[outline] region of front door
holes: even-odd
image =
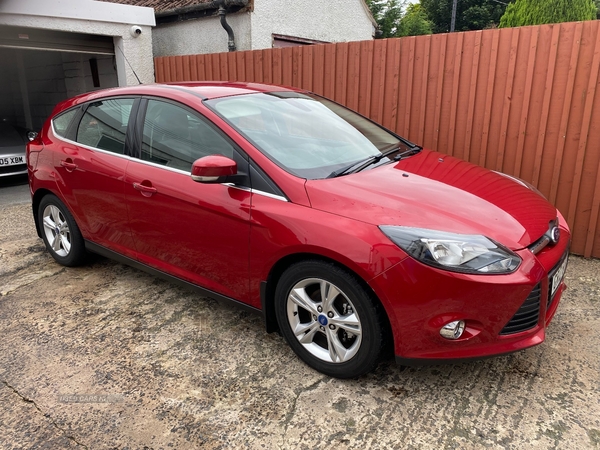
[[[232,144],[205,119],[191,109],[166,101],[148,100],[144,122],[141,153],[139,159],[132,159],[127,168],[125,180],[125,196],[139,261],[153,267],[221,294],[244,302],[248,302],[248,254],[250,206],[251,194],[248,190],[221,184],[203,184],[193,181],[190,176],[191,164],[198,158],[212,154],[219,154],[238,160],[238,170],[244,171],[247,164]]]

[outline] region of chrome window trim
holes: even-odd
[[[54,135],[57,139],[69,144],[82,147],[89,150],[100,152],[104,154],[111,155],[151,166],[188,176],[191,176],[191,171],[189,172],[159,164],[122,154],[116,153],[82,144],[63,137],[57,134],[54,125],[53,121],[51,121],[52,131]],[[239,186],[232,183],[220,183],[221,185],[234,188],[255,194],[260,195],[284,202],[289,202],[288,198],[274,194],[258,190],[243,186]]]
[[[258,190],[243,186],[239,186],[232,183],[220,183],[224,186],[230,187],[249,192],[253,194],[260,195],[284,202],[289,202],[289,200],[285,197],[270,193],[264,191]]]
[[[137,162],[145,164],[153,167],[160,168],[177,173],[183,174],[184,175],[191,176],[191,170],[186,172],[186,171],[179,169],[156,163],[149,161],[143,160],[139,158],[135,157],[132,157],[131,160]]]
[[[100,152],[104,154],[111,155],[122,158],[130,160],[134,159],[133,157],[123,154],[113,152],[90,146],[68,139],[57,134],[54,125],[53,121],[51,121],[52,131],[55,137],[59,140],[69,144],[82,147],[86,149]]]

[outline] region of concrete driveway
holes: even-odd
[[[4,208],[6,206],[31,202],[31,198],[28,183],[27,175],[15,177],[6,177],[0,178],[0,208]]]
[[[0,448],[220,449],[231,448],[269,449],[432,448],[452,449],[597,448],[600,444],[600,261],[572,257],[567,276],[569,287],[543,345],[516,354],[463,364],[403,369],[388,361],[374,373],[358,380],[339,381],[314,372],[296,358],[280,336],[264,334],[261,318],[208,300],[130,268],[98,257],[85,267],[70,269],[55,264],[35,234],[29,204],[2,206],[0,248]]]

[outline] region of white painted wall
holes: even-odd
[[[228,35],[221,25],[218,17],[205,17],[198,19],[159,25],[153,31],[153,49],[155,57],[164,56],[199,54],[228,52]],[[251,50],[251,23],[250,12],[231,14],[227,15],[227,21],[234,30],[237,50]]]
[[[272,48],[272,33],[328,42],[342,42],[372,39],[375,31],[374,22],[363,0],[254,0],[254,11],[230,14],[226,18],[234,31],[238,51]],[[154,56],[168,56],[228,52],[228,37],[217,16],[198,19],[159,25],[153,29],[153,44]]]
[[[254,10],[251,14],[252,42],[252,49],[272,48],[272,34],[278,34],[329,42],[341,42],[365,40],[369,40],[373,38],[375,30],[374,24],[363,0],[255,0]]]
[[[116,59],[119,85],[139,84],[129,65],[130,63],[143,83],[150,83],[154,81],[154,70],[152,52],[152,28],[155,24],[153,9],[88,0],[62,0],[58,1],[38,0],[1,0],[0,5],[0,25],[7,25],[97,35],[112,36],[115,42],[127,57],[128,65],[120,51],[116,50]],[[134,24],[142,27],[142,34],[136,38],[131,37],[130,29]]]

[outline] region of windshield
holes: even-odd
[[[319,179],[328,177],[334,171],[365,160],[393,148],[397,148],[401,152],[409,148],[403,141],[367,119],[335,103],[314,95],[290,92],[278,93],[258,93],[214,99],[205,103],[224,118],[267,156],[285,170],[299,177],[310,179]],[[392,160],[386,157],[381,159],[380,164]]]

